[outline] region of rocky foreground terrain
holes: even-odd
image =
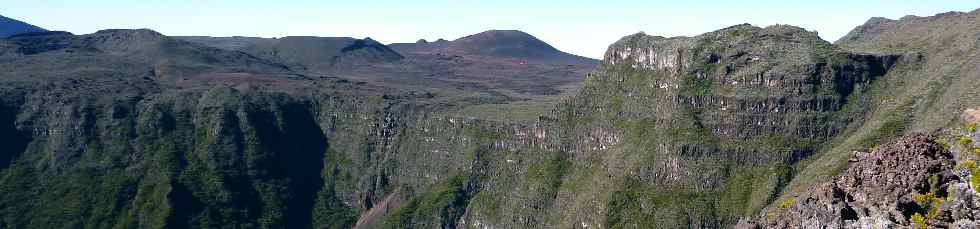
[[[150,30],[107,30],[85,35],[56,32],[21,33],[0,41],[0,164],[0,228],[595,228],[852,227],[972,227],[977,195],[972,175],[977,168],[975,112],[980,106],[980,60],[977,55],[980,11],[894,19],[873,18],[836,43],[825,42],[814,32],[788,25],[761,27],[741,24],[691,37],[661,37],[641,33],[627,36],[610,46],[601,63],[564,53],[520,31],[490,31],[457,40],[384,45],[369,39],[300,37],[286,38],[251,38],[169,37]],[[521,110],[517,102],[552,101],[546,111],[527,119],[493,119],[473,114],[511,115],[486,111],[505,105]],[[582,80],[574,75],[592,69]]]
[[[851,159],[849,168],[841,175],[832,181],[813,188],[797,196],[781,202],[767,215],[760,217],[757,224],[744,222],[738,226],[744,228],[893,228],[897,227],[916,228],[977,228],[980,198],[975,181],[980,181],[976,163],[978,147],[972,143],[977,137],[976,124],[971,124],[964,130],[957,132],[964,135],[954,138],[959,142],[952,146],[933,136],[918,134],[907,136],[882,145],[869,152],[855,152]]]

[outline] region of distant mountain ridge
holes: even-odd
[[[174,38],[226,50],[238,51],[263,59],[285,64],[292,70],[312,74],[339,75],[360,77],[372,81],[383,78],[379,83],[400,87],[408,85],[419,85],[423,87],[450,88],[478,87],[505,88],[522,93],[543,94],[555,94],[561,91],[574,89],[558,89],[572,82],[577,82],[600,61],[563,52],[525,32],[513,30],[491,30],[450,41],[442,39],[432,42],[421,40],[414,43],[400,43],[385,45],[370,38],[359,39],[346,37],[289,36],[280,38],[187,36]]]
[[[32,32],[43,32],[48,30],[17,20],[0,15],[0,38],[12,36],[18,34]]]
[[[273,73],[284,73],[288,71],[284,65],[239,52],[229,51],[175,39],[147,29],[111,29],[83,35],[76,35],[66,32],[36,32],[24,33],[0,40],[0,62],[4,63],[0,67],[8,73],[41,76],[56,76],[75,69],[95,68],[106,70],[101,74],[146,74],[163,78],[191,78],[198,75],[218,72]]]
[[[294,69],[301,69],[327,71],[332,69],[392,62],[400,60],[403,56],[371,38],[359,39],[348,37],[326,37],[304,36],[293,36],[278,38],[237,37],[215,37],[195,36],[193,37],[175,37],[183,40],[228,50],[244,52],[262,58],[285,63]]]
[[[489,30],[480,33],[467,36],[451,41],[441,39],[435,42],[426,42],[422,40],[415,43],[396,43],[388,45],[395,50],[407,55],[434,55],[439,54],[444,55],[475,56],[520,59],[532,61],[577,64],[593,64],[599,62],[596,60],[567,53],[559,50],[547,43],[525,32],[517,30]]]
[[[689,37],[665,37],[640,33],[624,37],[609,47],[601,62],[573,56],[520,31],[490,31],[450,41],[384,45],[370,39],[306,37],[268,38],[174,38],[149,30],[105,30],[81,36],[63,32],[33,32],[0,39],[0,194],[0,228],[659,228],[977,228],[980,211],[980,166],[980,134],[976,123],[961,123],[955,118],[965,108],[970,114],[980,108],[979,11],[898,20],[876,19],[834,44],[821,39],[816,32],[789,25],[756,26],[740,24]],[[938,139],[925,135],[886,141],[909,132],[938,130],[952,134]]]

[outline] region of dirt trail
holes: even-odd
[[[374,207],[364,212],[359,218],[357,222],[353,228],[356,229],[373,228],[389,210],[389,203],[392,207],[396,207],[400,204],[401,198],[395,199],[400,196],[400,189],[396,189],[379,202],[374,204]]]

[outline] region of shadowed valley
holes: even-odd
[[[835,43],[822,40],[815,32],[789,25],[755,26],[744,23],[690,37],[666,37],[636,33],[611,44],[601,61],[565,53],[525,32],[510,30],[492,30],[452,40],[383,44],[370,38],[316,37],[170,37],[148,29],[112,29],[84,35],[34,30],[0,24],[3,30],[23,31],[0,40],[0,165],[0,228],[731,228],[785,228],[828,225],[843,227],[975,227],[978,194],[975,183],[978,133],[972,111],[980,107],[980,73],[977,56],[978,11],[897,19],[872,18]]]

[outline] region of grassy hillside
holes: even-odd
[[[792,196],[811,186],[828,180],[842,171],[847,164],[847,159],[853,151],[867,151],[883,141],[907,132],[932,132],[940,128],[959,126],[958,119],[964,110],[980,106],[980,62],[980,58],[977,54],[980,43],[974,36],[980,30],[980,26],[975,22],[980,10],[966,13],[947,13],[929,17],[908,16],[898,20],[873,18],[838,41],[836,45],[848,51],[900,55],[901,59],[892,70],[869,87],[867,95],[854,98],[847,108],[856,111],[854,121],[844,132],[823,148],[821,154],[798,167],[800,172],[784,193],[784,197]]]
[[[0,170],[0,228],[309,228],[486,228],[623,228],[730,227],[743,217],[759,215],[784,198],[833,177],[845,168],[852,150],[866,150],[903,133],[959,125],[956,118],[963,109],[980,106],[976,11],[898,20],[873,19],[835,44],[822,40],[813,32],[787,25],[765,26],[738,25],[692,37],[627,36],[610,46],[602,63],[579,84],[574,75],[587,66],[526,65],[513,60],[414,54],[407,59],[347,69],[338,77],[294,69],[280,60],[173,39],[148,30],[109,30],[89,35],[43,33],[0,40],[0,78],[0,138]],[[223,45],[236,47],[245,41],[234,39]]]

